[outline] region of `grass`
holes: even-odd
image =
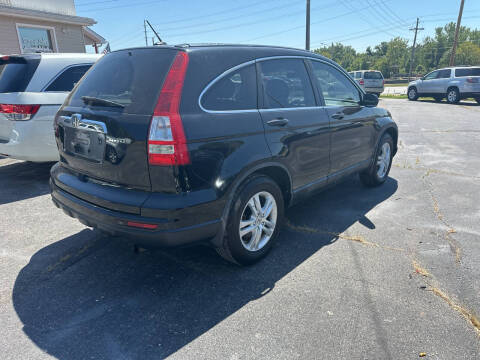
[[[406,94],[402,95],[383,94],[382,95],[381,93],[380,98],[395,99],[407,99],[407,95]]]
[[[389,84],[385,83],[384,86],[387,87],[405,87],[409,84],[407,83],[395,83]]]

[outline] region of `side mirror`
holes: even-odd
[[[369,107],[374,107],[378,105],[379,100],[377,95],[369,93],[365,94],[362,100],[362,105]]]

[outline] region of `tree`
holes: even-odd
[[[480,65],[480,47],[472,42],[464,42],[459,45],[456,53],[455,64],[472,65]]]

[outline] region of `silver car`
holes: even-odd
[[[384,79],[383,75],[380,71],[372,70],[361,70],[357,71],[349,72],[350,76],[364,89],[366,93],[372,93],[378,96],[384,91]]]
[[[32,54],[4,56],[0,56],[0,155],[16,159],[36,162],[57,161],[59,157],[53,130],[53,122],[56,113],[76,83],[101,55],[95,54]]]
[[[459,66],[455,67],[451,67],[435,70],[431,72],[419,79],[409,83],[407,92],[409,100],[415,101],[420,97],[433,97],[438,103],[445,97],[448,103],[457,103],[462,99],[469,98],[473,98],[480,104],[480,66]]]

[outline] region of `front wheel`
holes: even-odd
[[[242,265],[247,265],[256,262],[262,258],[267,254],[278,235],[282,223],[284,212],[284,203],[282,192],[276,183],[268,177],[261,175],[248,179],[236,196],[231,207],[226,230],[226,234],[221,247],[217,248],[217,252],[227,260]]]
[[[416,88],[414,87],[412,87],[408,89],[408,93],[407,94],[408,98],[410,101],[414,101],[418,99],[418,93]]]
[[[460,94],[457,88],[450,88],[447,90],[446,99],[447,97],[447,102],[451,104],[455,104],[459,102],[460,100]]]
[[[371,187],[378,186],[384,183],[388,176],[391,166],[393,155],[393,140],[391,136],[387,133],[385,133],[380,140],[377,147],[375,154],[374,162],[370,165],[371,166],[360,174],[360,178],[364,185]]]

